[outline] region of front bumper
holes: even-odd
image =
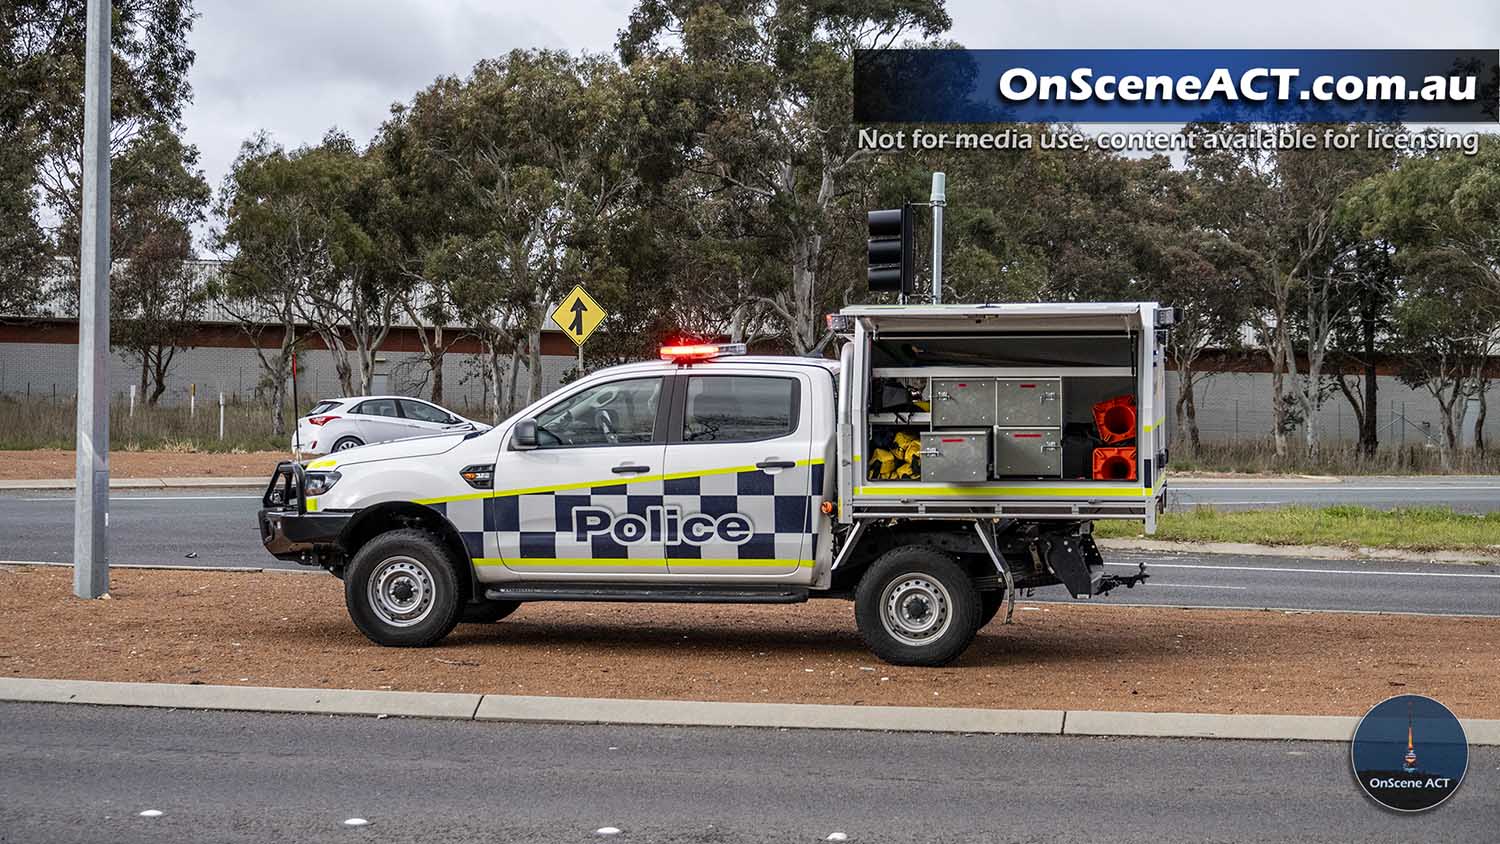
[[[258,512],[258,525],[264,547],[277,559],[311,565],[320,564],[330,551],[336,551],[338,540],[353,515],[348,513],[307,513],[304,493],[305,473],[299,462],[283,461],[277,467],[263,497],[263,507]]]
[[[316,565],[324,555],[316,552],[333,550],[337,545],[338,540],[351,518],[349,513],[299,513],[294,510],[261,509],[257,514],[263,545],[276,559]]]

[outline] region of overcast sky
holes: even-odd
[[[217,189],[242,140],[263,129],[288,147],[317,141],[329,127],[338,126],[362,142],[371,138],[393,102],[404,101],[441,74],[465,74],[477,60],[521,46],[608,52],[634,0],[301,0],[197,0],[200,17],[191,36],[197,59],[191,74],[195,97],[184,116],[189,140],[199,146],[208,181]],[[1228,3],[1176,3],[1165,0],[949,0],[947,7],[955,25],[948,36],[971,48],[1500,48],[1500,3],[1495,0],[1336,0],[1244,0]]]

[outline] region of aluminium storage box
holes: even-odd
[[[991,429],[977,430],[953,430],[921,433],[922,456],[921,477],[922,481],[952,482],[980,482],[988,480],[988,472]]]
[[[1056,428],[1000,428],[996,430],[995,443],[994,466],[996,477],[1011,477],[1060,478],[1062,474],[1061,430]]]
[[[1008,378],[995,381],[997,408],[995,424],[1002,427],[1062,427],[1061,380],[1054,378]]]
[[[973,427],[994,425],[996,417],[996,401],[995,380],[991,378],[959,378],[955,379],[933,378],[930,393],[932,421],[933,427],[956,426]]]

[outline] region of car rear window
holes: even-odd
[[[328,412],[340,406],[340,402],[327,400],[321,401],[308,411],[307,416],[315,415]]]
[[[399,417],[395,400],[387,398],[366,400],[358,405],[353,412],[366,415],[390,417]]]

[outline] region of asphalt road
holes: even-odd
[[[1219,509],[1257,509],[1295,504],[1318,506],[1350,504],[1383,509],[1412,506],[1448,506],[1459,512],[1482,513],[1500,510],[1500,477],[1489,476],[1401,477],[1348,477],[1339,479],[1279,480],[1273,481],[1170,478],[1167,503],[1170,510],[1189,510],[1198,505],[1211,505]]]
[[[1403,817],[1368,803],[1351,775],[1347,744],[1327,743],[1014,737],[738,729],[536,725],[0,704],[0,820],[0,842],[179,841],[581,842],[602,840],[648,842],[822,841],[836,831],[857,842],[1367,841],[1394,840],[1491,841],[1500,823],[1500,748],[1473,748],[1466,780],[1450,801],[1430,813]],[[351,817],[370,822],[359,830],[343,825]]]
[[[1096,601],[1174,606],[1203,606],[1500,615],[1500,572],[1492,568],[1433,564],[1358,562],[1304,558],[1120,552],[1109,551],[1105,558],[1123,574],[1144,560],[1153,576],[1147,585],[1118,591]],[[250,491],[119,493],[111,497],[112,562],[122,564],[304,569],[292,563],[279,563],[261,549],[253,518],[259,499]],[[72,501],[63,494],[13,493],[0,496],[0,560],[61,562],[71,558]],[[1056,588],[1036,591],[1036,600],[1070,600]]]

